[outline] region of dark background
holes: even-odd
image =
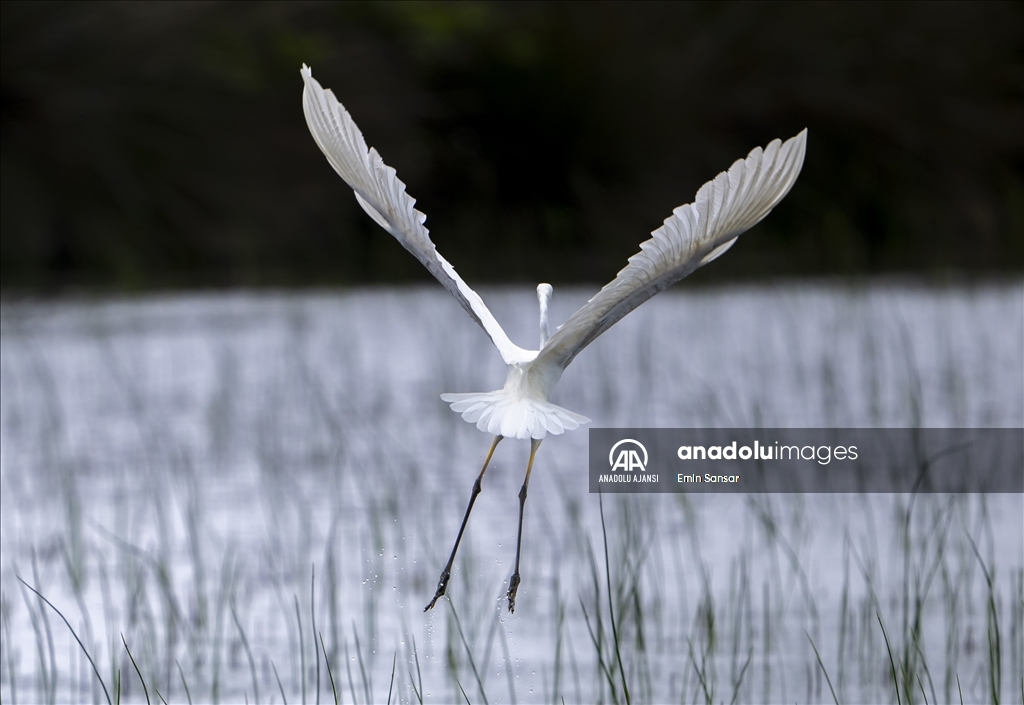
[[[779,208],[735,249],[695,276],[704,280],[792,276],[910,274],[940,281],[1024,272],[1024,5],[1017,3],[618,4],[364,3],[4,3],[0,20],[0,92],[2,112],[0,279],[4,291],[339,284],[420,280],[430,275],[365,215],[309,137],[300,104],[302,63],[349,108],[368,140],[409,186],[440,249],[469,282],[606,282],[674,207],[690,200],[698,187],[754,147],[809,127],[808,159],[797,185]]]

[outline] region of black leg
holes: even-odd
[[[543,439],[532,439],[530,456],[524,482],[519,493],[520,507],[517,540],[517,547],[514,571],[512,576],[507,594],[509,611],[514,612],[516,595],[520,581],[520,573],[519,573],[524,510],[528,485],[536,453]]]
[[[494,438],[481,470],[473,486],[468,506],[454,545],[447,563],[440,575],[438,586],[434,596],[428,605],[424,608],[424,612],[430,610],[435,604],[438,599],[444,595],[449,581],[454,560],[468,522],[469,517],[477,497],[481,490],[481,481],[488,466],[496,447],[503,437],[499,435]]]

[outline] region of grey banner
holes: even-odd
[[[1024,493],[1024,429],[619,429],[595,428],[589,430],[589,492],[626,493],[824,493],[847,492],[872,493],[907,492],[934,493]]]

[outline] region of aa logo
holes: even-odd
[[[632,472],[637,471],[646,471],[646,466],[648,462],[648,454],[645,447],[638,441],[631,439],[623,439],[613,445],[609,454],[609,463],[613,472],[618,471]]]

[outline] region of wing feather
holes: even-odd
[[[806,148],[806,129],[784,143],[774,139],[765,149],[757,148],[699,189],[693,203],[678,207],[640,248],[616,277],[575,313],[548,340],[537,357],[536,364],[555,364],[565,368],[582,349],[628,313],[656,294],[722,254],[735,243],[738,236],[762,220],[789,191],[801,170]]]
[[[406,191],[405,184],[398,178],[395,170],[385,164],[376,149],[368,147],[362,134],[348,112],[330,90],[326,90],[312,77],[310,68],[304,65],[301,72],[304,80],[303,109],[311,134],[333,168],[352,189],[359,204],[374,221],[392,235],[434,275],[490,337],[506,363],[527,361],[536,354],[513,344],[476,292],[465,283],[449,262],[438,253],[424,224],[427,216],[414,208],[415,200]]]

